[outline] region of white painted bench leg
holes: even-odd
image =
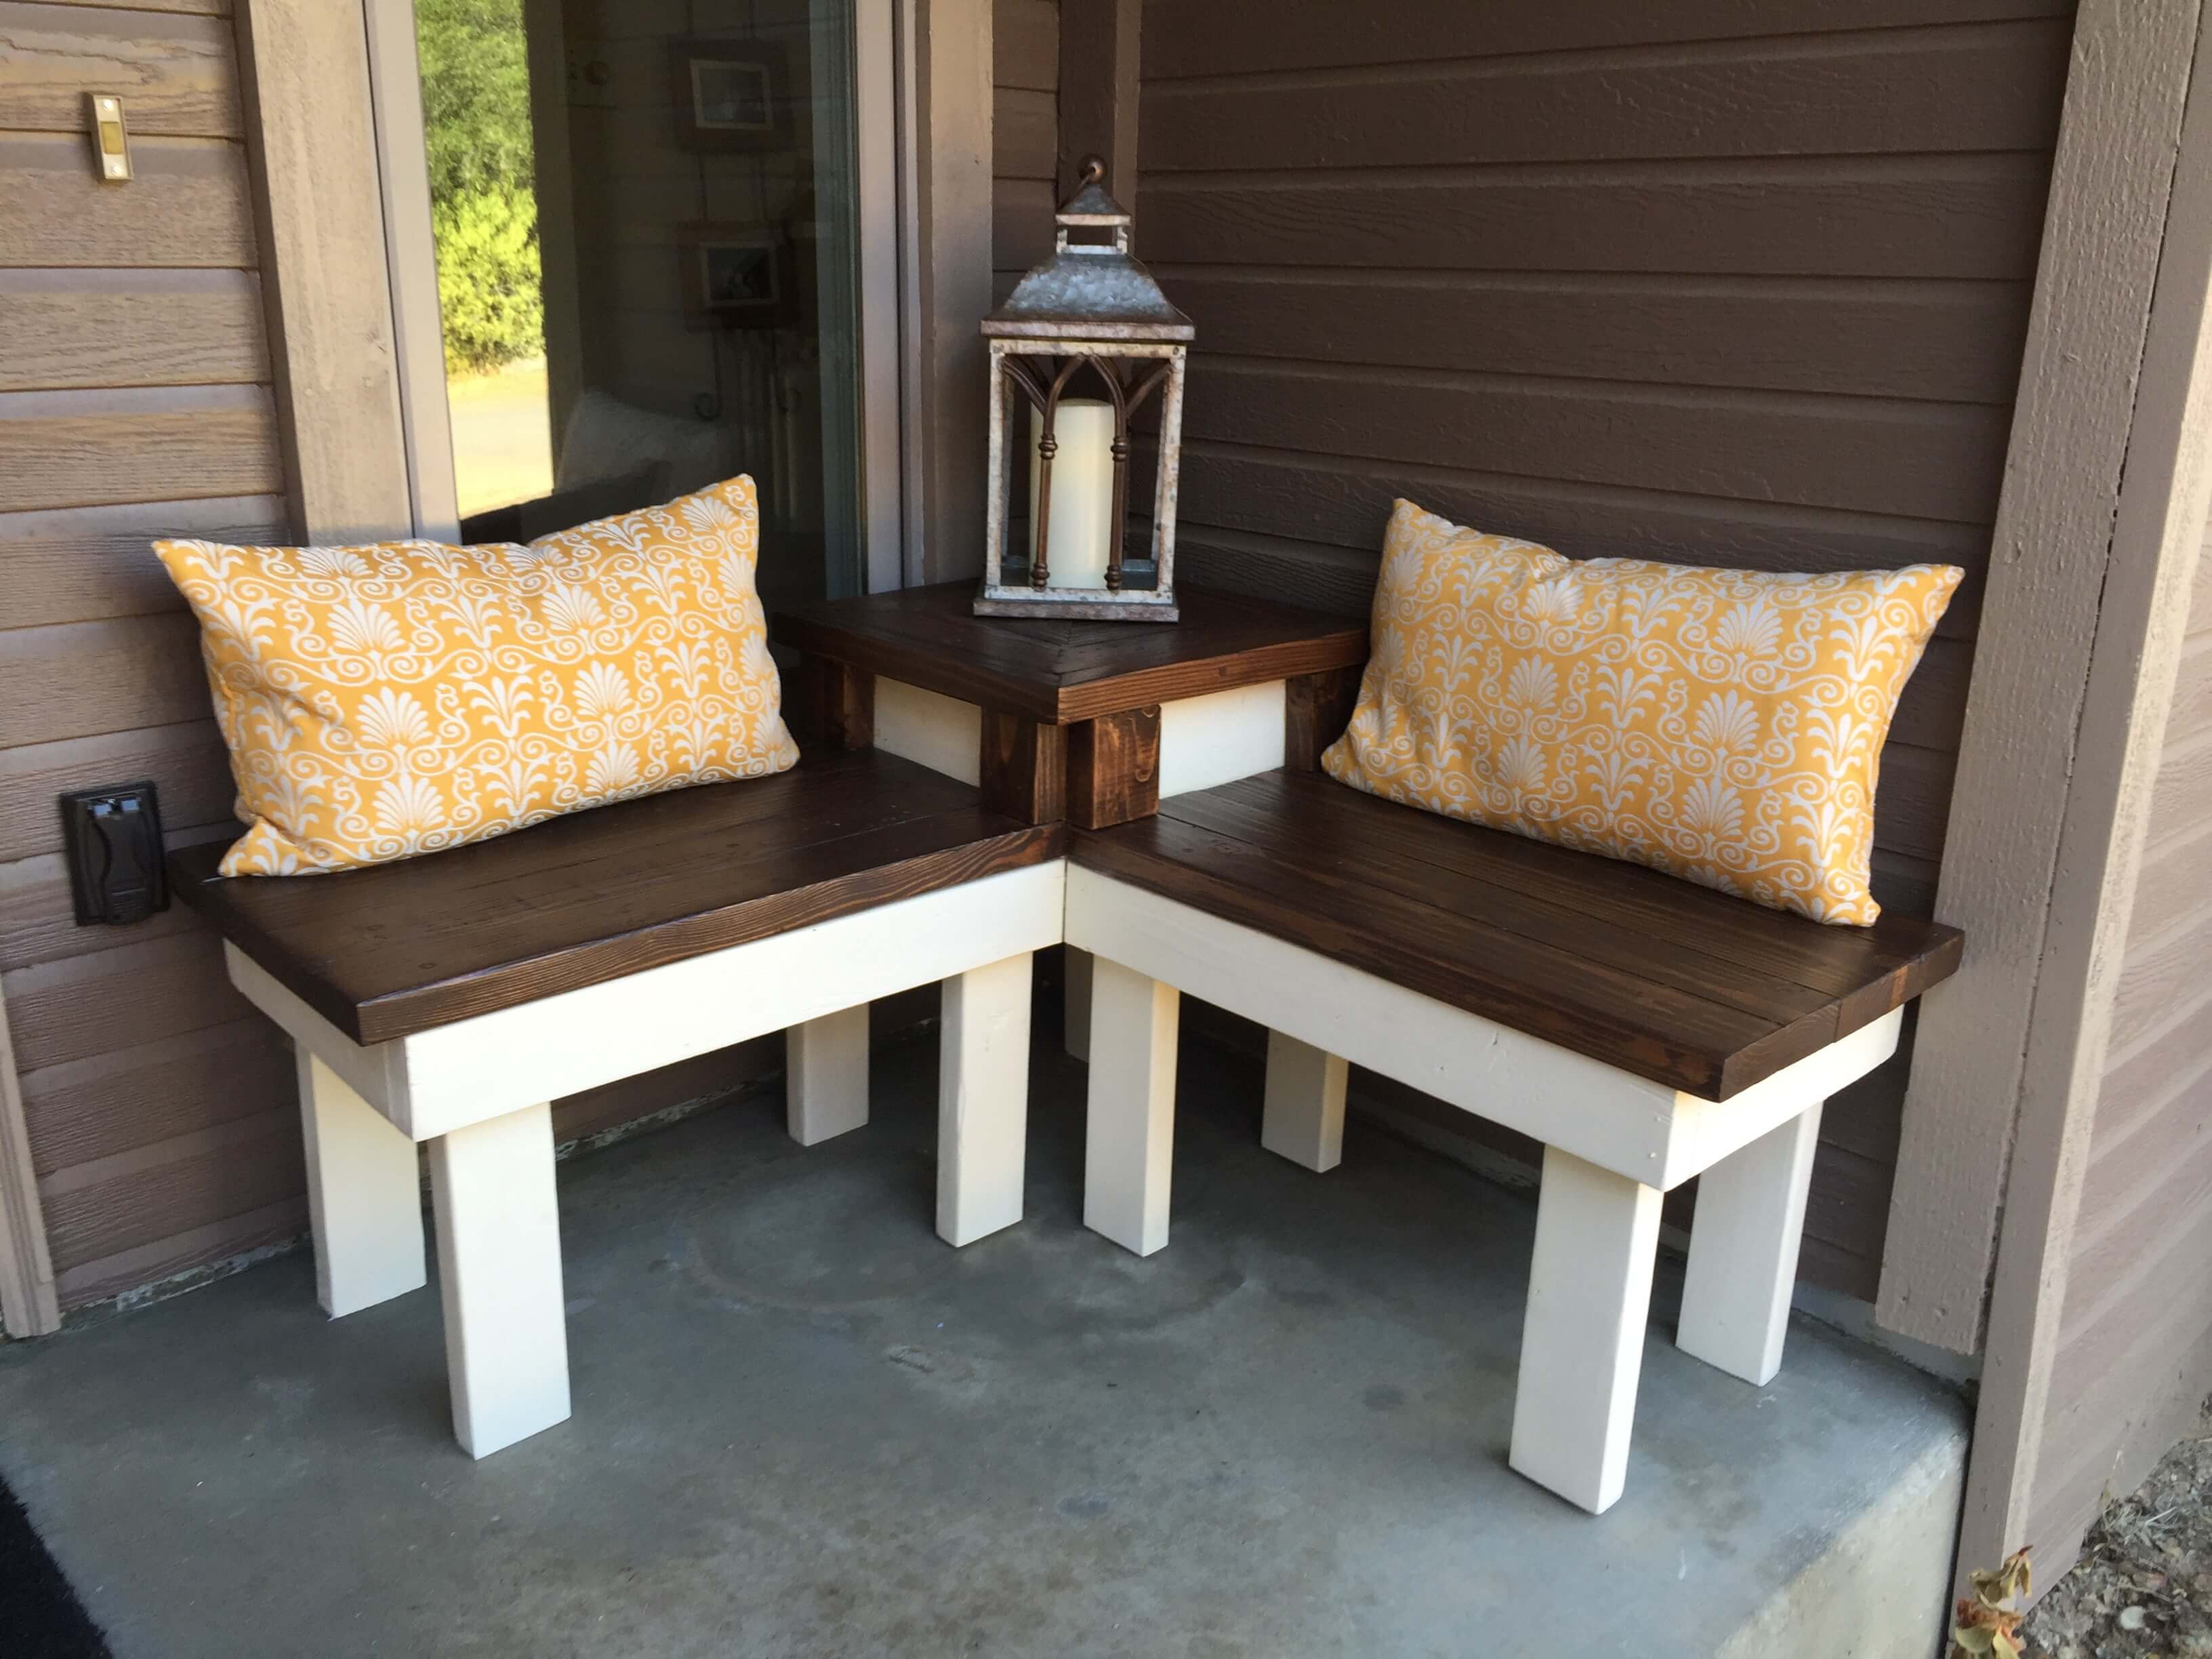
[[[1653,1274],[1661,1206],[1660,1192],[1548,1146],[1545,1152],[1534,1257],[1520,1364],[1510,1460],[1512,1468],[1594,1514],[1603,1512],[1623,1491]]]
[[[869,1004],[863,1004],[787,1029],[787,1125],[791,1139],[810,1146],[866,1125],[869,1114]]]
[[[455,1434],[463,1448],[479,1459],[564,1420],[570,1415],[563,1288],[549,1105],[542,1103],[450,1132],[429,1143],[447,1350]]]
[[[1030,953],[1022,953],[943,981],[937,1206],[937,1233],[951,1245],[961,1246],[1022,1220],[1024,1210],[1028,1071],[1032,990]]]
[[[1093,958],[1091,1033],[1094,1040],[1088,1087],[1084,1219],[1085,1226],[1143,1257],[1164,1247],[1168,1238],[1180,1000],[1177,989],[1103,958]]]
[[[1682,1351],[1758,1386],[1765,1385],[1780,1368],[1822,1109],[1818,1104],[1706,1170],[1700,1176],[1677,1340]]]
[[[1064,986],[1064,1048],[1071,1057],[1087,1063],[1090,1057],[1091,1012],[1093,959],[1091,954],[1069,945],[1065,947]]]
[[[1277,1031],[1269,1031],[1261,1140],[1264,1148],[1317,1173],[1330,1170],[1340,1163],[1348,1071],[1346,1060]]]
[[[422,1287],[428,1280],[418,1161],[415,1142],[303,1047],[296,1054],[319,1302],[333,1319]]]

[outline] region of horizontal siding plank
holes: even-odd
[[[1154,82],[1145,88],[1139,131],[1146,171],[1295,168],[2050,149],[2071,40],[2066,20],[2049,18],[2001,25],[1779,39],[1680,47],[1638,58],[1613,54],[1455,60],[1384,70],[1328,71],[1304,76]]]
[[[2087,1382],[2079,1397],[2051,1404],[2045,1419],[2035,1498],[2024,1534],[2036,1537],[2038,1569],[2063,1574],[2075,1559],[2081,1538],[2104,1508],[2107,1495],[2134,1491],[2175,1443],[2197,1431],[2203,1408],[2205,1379],[2212,1376],[2212,1296],[2189,1294],[2196,1317],[2187,1307],[2142,1330],[2121,1353],[2107,1355],[2102,1375]]]
[[[1899,697],[1890,734],[1893,740],[1955,754],[1962,732],[1972,659],[1972,643],[1948,638],[1931,641]]]
[[[65,857],[56,852],[0,865],[0,971],[114,948],[122,945],[188,932],[199,924],[186,907],[177,903],[140,921],[125,926],[76,924]]]
[[[1043,181],[1049,185],[1054,180],[1057,159],[1057,100],[1054,93],[1002,87],[995,89],[993,144],[994,177],[1000,179]]]
[[[0,267],[251,267],[257,262],[244,149],[228,141],[145,137],[133,143],[134,183],[122,188],[101,183],[91,169],[88,141],[80,135],[0,135]]]
[[[240,1020],[252,1012],[252,1006],[229,985],[219,939],[210,931],[197,932],[13,971],[1,976],[21,1073]]]
[[[1595,49],[1842,31],[2071,15],[2071,0],[1679,0],[1664,7],[1623,4],[1618,0],[1553,0],[1544,5],[1283,5],[1277,0],[1212,0],[1201,6],[1182,0],[1146,0],[1143,20],[1143,72],[1146,80]]]
[[[289,1038],[257,1012],[242,1020],[30,1072],[21,1080],[34,1170],[41,1176],[231,1121],[295,1105],[295,1060]]]
[[[1425,175],[1304,174],[1267,182],[1249,174],[1146,174],[1143,257],[1164,263],[1341,266],[1352,259],[1380,269],[1602,271],[2027,279],[2035,267],[2049,161],[2029,154],[1960,156],[1611,165],[1588,168],[1451,170]]]
[[[1882,1166],[1885,1183],[1895,1162],[1901,1133],[1904,1097],[1909,1072],[1910,1027],[1906,1042],[1891,1059],[1864,1077],[1845,1087],[1826,1103],[1821,1121],[1821,1142]]]
[[[172,829],[219,823],[229,816],[235,794],[226,747],[212,719],[198,720],[0,750],[0,859],[15,860],[58,851],[63,845],[55,797],[64,792],[143,779],[155,782],[166,824]]]
[[[993,268],[1025,270],[1042,262],[1052,252],[1055,236],[1054,188],[1048,181],[1002,178],[994,181]]]
[[[91,11],[118,9],[214,16],[229,16],[232,9],[230,0],[49,0],[50,4]]]
[[[2212,632],[2212,526],[2208,526],[2205,550],[2199,553],[2193,577],[2186,634],[2193,637]]]
[[[2212,634],[2199,634],[2185,641],[2178,670],[2162,744],[2170,750],[2212,734]],[[2152,834],[2168,827],[2154,823]]]
[[[2002,481],[2009,411],[1978,406],[1642,387],[1602,383],[1290,367],[1207,357],[1193,365],[1184,425],[1191,439],[1286,451],[1637,487],[1699,495],[1885,513],[1966,523],[1987,523]]]
[[[307,1202],[304,1193],[258,1210],[228,1217],[156,1242],[57,1273],[57,1291],[66,1311],[174,1279],[200,1269],[234,1265],[250,1253],[283,1246],[305,1238],[308,1226]]]
[[[1849,1249],[1863,1248],[1866,1240],[1880,1238],[1886,1228],[1887,1210],[1893,1184],[1893,1164],[1856,1153],[1824,1139],[1817,1153],[1808,1196],[1804,1235]]]
[[[553,1133],[556,1145],[585,1139],[652,1115],[744,1086],[781,1070],[785,1064],[783,1037],[775,1033],[555,1101],[552,1106]]]
[[[1802,1243],[1799,1258],[1799,1279],[1870,1304],[1879,1291],[1881,1266],[1879,1259],[1861,1244],[1840,1245],[1808,1237]]]
[[[1934,917],[1940,867],[1936,861],[1875,846],[1870,863],[1869,888],[1877,902],[1886,909],[1893,909],[1900,915],[1928,919]],[[1907,1024],[1907,1042],[1913,1027]]]
[[[1939,863],[1947,832],[1950,798],[1957,769],[1956,755],[1893,741],[1882,751],[1875,810],[1875,847]]]
[[[2160,1026],[2191,994],[2212,982],[2212,893],[2201,890],[2191,895],[2182,911],[2157,914],[2136,908],[2114,995],[2110,1039],[2112,1050],[2124,1052]]]
[[[2150,1202],[2162,1178],[2172,1170],[2204,1155],[2212,1142],[2212,1071],[2197,1069],[2195,1077],[2158,1085],[2164,1100],[2154,1109],[2108,1126],[2100,1116],[2095,1127],[2078,1212],[2084,1229],[2102,1229],[2118,1224]],[[2198,1030],[2197,1042],[2182,1051],[2192,1068],[2202,1068],[2212,1056],[2212,1043]]]
[[[1059,68],[1059,12],[1056,0],[994,0],[992,9],[994,67],[993,77],[995,87],[1050,91],[1057,88]]]
[[[228,21],[211,16],[128,10],[96,10],[21,0],[0,0],[0,129],[84,132],[88,88],[122,97],[131,134],[238,137],[242,131],[234,36]]]
[[[2153,817],[2153,840],[2148,844],[2138,874],[2131,915],[2142,921],[2133,925],[2147,930],[2156,918],[2182,915],[2212,892],[2212,825],[2203,821],[2174,826],[2181,834],[2161,836],[2158,832],[2169,827]]]
[[[1192,318],[1207,354],[1502,374],[2008,404],[2015,388],[2030,295],[2026,283],[1924,283],[1584,276],[1431,275],[1266,273],[1170,267],[1155,269],[1168,293]]]
[[[2114,1047],[2108,1054],[2100,1093],[2094,1145],[2113,1145],[2158,1115],[2182,1090],[2195,1086],[2212,1068],[2212,1048],[2207,1048],[2205,1012],[2212,1001],[2212,982],[2181,996],[2148,1030],[2124,1048]]]
[[[187,614],[173,614],[0,632],[0,748],[182,723],[211,717],[209,690],[201,663],[197,623]]]
[[[1815,571],[1893,568],[1916,562],[1956,563],[1968,573],[1938,629],[1942,636],[1971,636],[1978,615],[1989,537],[1985,526],[1844,515],[1765,504],[1704,500],[1638,490],[1193,444],[1185,448],[1177,553],[1201,545],[1224,566],[1257,562],[1279,546],[1316,564],[1310,574],[1283,573],[1299,586],[1283,598],[1345,613],[1366,611],[1393,501],[1401,496],[1458,522],[1536,540],[1577,557],[1629,557],[1745,568]]]
[[[2212,1276],[2191,1275],[2172,1286],[2172,1301],[2159,1316],[2130,1333],[2125,1346],[2068,1355],[2063,1375],[2055,1373],[2044,1433],[2045,1462],[2039,1465],[2039,1500],[2059,1515],[2068,1504],[2085,1505],[2093,1518],[2103,1492],[2131,1492],[2175,1442],[2194,1431],[2203,1409],[2205,1378],[2212,1376]]]
[[[253,545],[289,542],[288,504],[278,495],[255,495],[0,514],[0,614],[8,627],[28,627],[183,610],[185,602],[151,549],[156,538],[185,537]]]
[[[2131,1195],[2133,1202],[2120,1212],[2092,1218],[2086,1211],[2071,1250],[2053,1389],[2060,1391],[2060,1376],[2095,1362],[2081,1358],[2081,1351],[2125,1341],[2148,1321],[2166,1317],[2175,1284],[2184,1279],[2203,1279],[2200,1267],[2212,1256],[2212,1137],[2163,1162],[2156,1183]]]
[[[0,513],[40,511],[143,501],[274,495],[283,487],[274,398],[265,386],[231,386],[0,393]]]
[[[2178,830],[2212,821],[2212,735],[2166,746],[2160,756],[2151,806],[2151,852],[2154,856]]]
[[[103,1179],[75,1180],[97,1172],[98,1165],[69,1170],[40,1183],[50,1244],[57,1273],[169,1237],[219,1218],[260,1209],[305,1192],[300,1114],[289,1107],[196,1133],[160,1147],[143,1148],[110,1162],[131,1166]]]
[[[37,389],[266,382],[270,373],[259,286],[253,273],[237,270],[0,270],[0,392]]]

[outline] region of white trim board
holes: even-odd
[[[981,709],[978,705],[878,675],[874,681],[873,746],[976,787],[980,783]]]
[[[416,1141],[428,1140],[453,1130],[1043,948],[1061,939],[1066,865],[1056,860],[901,900],[824,922],[373,1045],[356,1045],[233,945],[225,945],[232,980],[242,994]]]
[[[1162,799],[1212,787],[1284,766],[1285,741],[1286,682],[1278,680],[1162,703],[1158,790]]]
[[[1066,872],[1066,943],[1308,1043],[1647,1186],[1667,1191],[1870,1071],[1894,1052],[1903,1017],[1899,1009],[1719,1104],[1636,1077],[1603,1062],[1449,1006],[1342,963],[1085,868]]]

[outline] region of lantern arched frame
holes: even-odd
[[[1051,258],[1029,273],[982,326],[991,360],[986,577],[973,608],[976,615],[1170,622],[1176,619],[1173,576],[1184,381],[1193,326],[1131,254],[1133,218],[1103,189],[1103,163],[1091,160],[1076,194],[1055,214],[1055,248]],[[1088,386],[1103,389],[1113,410],[1112,475],[1104,587],[1056,586],[1049,562],[1053,500],[1051,480],[1062,400]],[[1132,421],[1157,397],[1160,408],[1150,544],[1142,556],[1127,554]],[[1016,462],[1030,453],[1018,435],[1018,416],[1034,410],[1039,416],[1036,500],[1021,545],[1009,545]],[[1073,243],[1069,232],[1085,228],[1109,230],[1110,243]]]

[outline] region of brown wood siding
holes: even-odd
[[[2212,1255],[2212,1036],[2203,1015],[2212,995],[2212,820],[2205,808],[2212,763],[2212,546],[2203,554],[2172,702],[2114,1006],[2112,1035],[2070,1247],[2058,1341],[2030,1514],[2039,1555],[2062,1567],[2108,1496],[2132,1491],[2168,1446],[2193,1425],[2212,1386],[2212,1280],[2202,1269]]]
[[[289,1044],[228,987],[216,939],[182,907],[128,929],[78,929],[70,910],[55,796],[62,791],[150,776],[158,785],[173,845],[228,835],[233,789],[198,659],[197,633],[148,544],[166,533],[264,542],[290,537],[228,0],[0,0],[0,981],[13,1033],[32,1153],[64,1307],[76,1306],[299,1236],[307,1216]],[[1007,184],[1048,217],[1057,57],[1057,9],[1045,0],[1008,0],[1000,76]],[[582,1139],[780,1069],[781,1042],[769,1037],[555,1103],[556,1137]],[[138,181],[109,187],[94,179],[82,124],[83,95],[95,86],[126,96]],[[922,1000],[897,998],[880,1012],[908,1024],[930,1012]]]
[[[993,253],[994,298],[1002,299],[1024,273],[1051,252],[1058,141],[1059,10],[1057,0],[994,0],[994,199]]]
[[[1942,560],[1970,577],[1905,699],[1883,761],[1875,884],[1884,902],[1924,914],[1933,901],[2071,33],[2065,0],[1693,0],[1666,8],[1538,3],[1458,7],[1382,0],[1283,7],[1248,0],[1195,6],[1152,0],[1144,13],[1138,240],[1145,258],[1199,328],[1186,418],[1180,553],[1189,577],[1350,612],[1365,609],[1392,498],[1573,552],[1771,568],[1849,568]],[[1876,1288],[1908,1060],[1904,1054],[1830,1109],[1808,1224],[1807,1276],[1869,1299]]]
[[[13,1028],[32,1154],[65,1307],[294,1234],[304,1212],[291,1062],[284,1042],[229,989],[214,939],[176,908],[130,929],[79,929],[71,915],[54,797],[60,790],[152,776],[177,841],[226,834],[233,793],[198,662],[197,634],[147,544],[167,532],[267,539],[287,534],[279,434],[254,246],[234,42],[227,4],[103,5],[0,3],[0,975]],[[125,97],[137,179],[105,186],[94,177],[83,128],[85,94],[94,88]]]

